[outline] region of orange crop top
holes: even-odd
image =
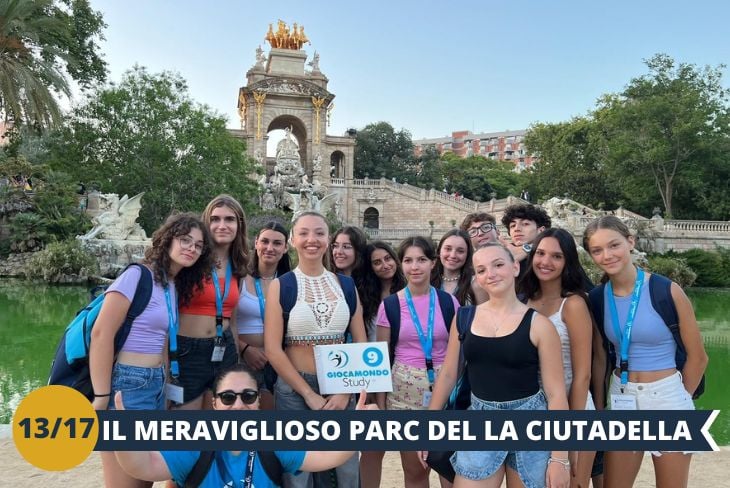
[[[184,314],[199,315],[216,317],[216,299],[215,288],[210,277],[204,282],[202,291],[196,291],[187,305],[179,307],[179,313]],[[224,318],[230,318],[233,311],[238,304],[239,298],[238,280],[235,275],[231,279],[229,287],[230,287],[228,295],[223,303],[223,314]],[[225,279],[225,275],[219,278],[220,293],[224,293]]]

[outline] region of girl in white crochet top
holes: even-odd
[[[294,272],[297,283],[297,294],[296,303],[290,314],[285,338],[283,313],[280,303],[280,279],[274,280],[269,287],[266,298],[264,337],[265,353],[271,365],[277,372],[278,378],[274,388],[276,410],[342,410],[355,407],[350,394],[320,395],[316,375],[314,355],[314,346],[318,344],[343,343],[348,324],[354,342],[367,342],[360,301],[358,297],[356,310],[352,318],[337,276],[325,269],[323,259],[329,251],[328,225],[323,216],[315,212],[304,212],[293,223],[290,241],[298,256],[298,265]],[[357,455],[352,457],[348,462],[335,470],[339,488],[357,488],[359,484]],[[309,486],[310,472],[295,476],[285,475],[285,487]],[[333,473],[315,474],[314,487],[331,486]]]

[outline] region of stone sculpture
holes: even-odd
[[[141,200],[144,192],[130,198],[125,194],[120,200],[116,194],[100,194],[100,214],[92,219],[94,226],[87,234],[79,237],[80,240],[89,240],[99,236],[99,238],[115,240],[147,240],[145,230],[136,222],[141,208]]]

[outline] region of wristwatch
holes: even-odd
[[[532,245],[527,243],[525,244],[523,244],[522,248],[525,252],[529,254],[530,253],[532,249]]]

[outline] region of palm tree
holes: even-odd
[[[52,15],[53,0],[0,0],[0,115],[6,123],[13,124],[17,127],[27,125],[39,130],[50,127],[60,121],[61,113],[56,96],[61,94],[70,96],[69,85],[63,73],[56,64],[59,59],[66,63],[70,62],[68,54],[47,41],[51,39],[62,39],[70,36],[67,25],[58,18]]]

